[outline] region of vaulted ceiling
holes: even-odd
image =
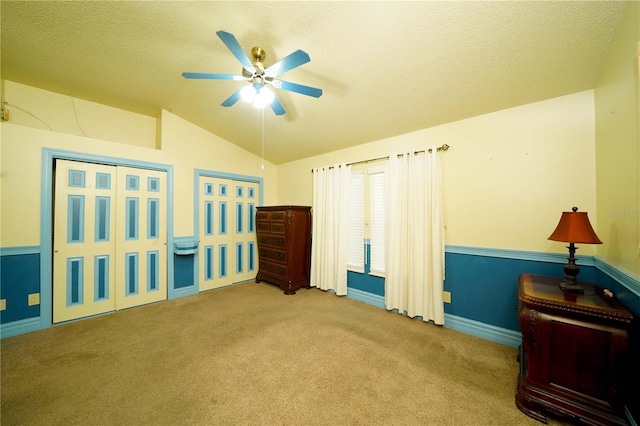
[[[241,65],[215,33],[221,29],[234,34],[248,56],[253,45],[265,49],[267,66],[302,48],[312,61],[279,76],[283,80],[323,89],[323,95],[318,99],[277,89],[276,94],[287,114],[276,117],[268,107],[264,112],[265,159],[278,164],[486,113],[594,88],[610,42],[626,3],[614,1],[285,1],[279,2],[197,1],[1,1],[1,78],[155,117],[167,110],[260,156],[259,111],[241,101],[228,109],[219,105],[245,82],[226,80],[187,80],[180,75],[183,71],[241,74]]]

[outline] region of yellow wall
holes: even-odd
[[[275,204],[277,199],[277,171],[274,164],[264,161],[265,169],[261,169],[262,159],[231,143],[164,110],[162,116],[162,150],[167,156],[169,162],[175,166],[174,173],[175,182],[174,199],[174,214],[184,220],[175,221],[174,228],[175,235],[193,235],[193,181],[194,169],[202,169],[264,178],[264,204]],[[190,222],[185,218],[191,218]]]
[[[224,173],[263,177],[265,190],[264,201],[268,205],[276,202],[277,169],[272,163],[266,162],[264,170],[259,167],[260,158],[165,111],[161,113],[159,129],[162,149],[154,149],[156,138],[156,119],[120,111],[114,112],[112,108],[93,104],[91,109],[85,109],[87,123],[96,122],[102,117],[116,116],[132,128],[124,132],[117,126],[102,126],[103,139],[92,138],[78,135],[66,125],[76,120],[68,116],[75,114],[72,108],[63,111],[56,109],[67,97],[27,87],[21,88],[6,82],[7,94],[14,93],[7,101],[37,116],[37,120],[24,111],[22,116],[13,113],[18,108],[11,108],[10,122],[0,124],[0,246],[5,247],[34,246],[40,244],[40,214],[41,160],[43,147],[132,160],[174,165],[174,236],[193,236],[194,169],[199,168]],[[147,134],[145,142],[138,145],[122,135]],[[115,138],[127,143],[112,142]],[[19,92],[29,96],[14,96]],[[12,91],[11,87],[18,88],[18,92]],[[75,99],[76,104],[83,103]]]
[[[570,95],[505,110],[293,162],[278,166],[278,203],[310,205],[312,198],[312,168],[342,162],[352,162],[384,156],[402,149],[421,149],[433,145],[449,144],[452,148],[442,154],[446,235],[446,244],[479,247],[558,252],[566,252],[564,244],[548,241],[547,238],[555,228],[562,212],[574,206],[588,212],[593,225],[597,224],[595,188],[595,139],[593,90]],[[580,247],[579,254],[595,254],[595,247],[585,245]]]
[[[604,67],[599,77],[595,90],[597,181],[597,203],[599,222],[596,230],[603,243],[598,250],[598,255],[611,264],[635,276],[640,278],[640,115],[638,57],[638,42],[640,42],[640,3],[630,0],[626,5],[621,21],[611,42]]]
[[[104,140],[151,148],[156,146],[156,118],[134,113],[36,88],[5,80],[3,84],[3,97],[10,112],[9,123],[73,135],[82,136],[98,140]]]

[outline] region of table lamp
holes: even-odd
[[[577,293],[584,293],[584,289],[579,284],[577,280],[579,269],[575,262],[576,243],[587,244],[602,244],[591,225],[586,212],[578,212],[578,207],[573,207],[571,212],[563,212],[559,222],[555,230],[548,239],[553,241],[568,242],[569,255],[568,262],[564,267],[565,276],[560,285],[561,290]]]

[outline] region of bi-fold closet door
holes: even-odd
[[[110,166],[63,160],[56,160],[55,187],[53,278],[53,322],[56,323],[167,299],[167,181],[166,172],[118,166]]]
[[[257,270],[257,250],[255,228],[255,213],[259,200],[259,183],[204,176],[200,176],[198,185],[199,197],[198,215],[199,219],[199,262],[198,266],[199,290],[203,291],[255,278]]]

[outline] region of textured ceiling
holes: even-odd
[[[311,62],[281,75],[280,79],[323,89],[324,95],[317,99],[280,90],[276,93],[287,113],[276,117],[269,108],[265,110],[265,158],[278,164],[498,110],[593,88],[615,29],[625,6],[623,2],[485,1],[357,1],[353,2],[125,1],[1,1],[2,78],[96,102],[154,116],[163,108],[248,150],[259,154],[258,112],[243,101],[228,109],[219,105],[244,82],[183,79],[182,71],[240,74],[241,66],[215,34],[219,29],[233,33],[248,54],[254,45],[267,51],[266,67],[299,48],[310,54]]]

